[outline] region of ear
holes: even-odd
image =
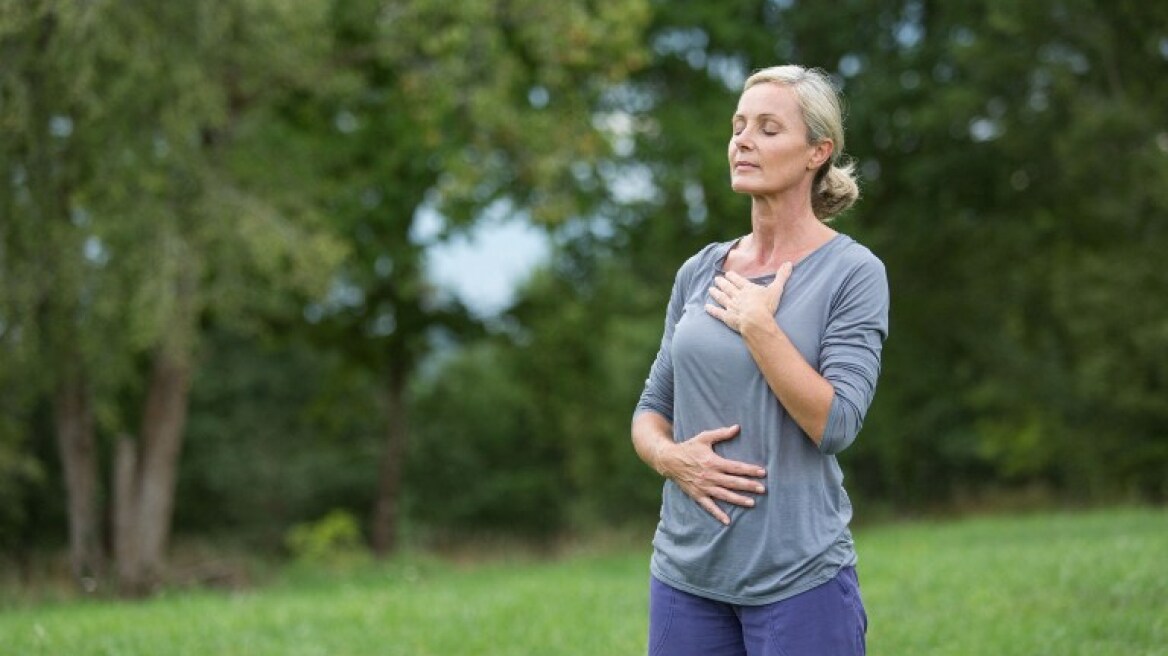
[[[808,165],[808,169],[818,170],[823,164],[829,160],[834,150],[834,142],[830,139],[825,138],[811,146],[811,154]]]

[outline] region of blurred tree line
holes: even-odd
[[[1164,501],[1168,486],[1168,274],[1160,261],[1168,234],[1168,5],[1122,0],[961,1],[590,0],[329,0],[221,0],[199,3],[34,2],[0,2],[0,548],[13,566],[32,551],[69,543],[75,576],[89,585],[108,578],[128,593],[146,589],[162,576],[169,533],[240,538],[258,549],[279,549],[290,529],[342,508],[362,518],[372,548],[392,552],[403,528],[422,538],[490,531],[538,536],[653,519],[661,485],[627,445],[630,414],[657,346],[673,273],[699,247],[748,230],[749,203],[728,190],[725,147],[739,86],[752,69],[792,60],[832,72],[848,101],[847,146],[861,173],[863,198],[836,226],[871,247],[887,264],[894,303],[880,389],[860,440],[842,458],[859,510],[909,511],[1030,487],[1073,502]],[[499,316],[482,317],[427,279],[426,251],[499,213],[520,216],[546,228],[554,252]]]

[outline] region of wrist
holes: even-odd
[[[759,339],[768,339],[782,334],[781,329],[773,316],[768,315],[763,317],[752,317],[740,325],[739,334],[747,341],[753,341]]]
[[[662,476],[669,477],[668,469],[665,463],[669,450],[673,443],[663,439],[657,441],[652,448],[651,465],[655,471]]]

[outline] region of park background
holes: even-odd
[[[824,68],[846,96],[847,144],[861,178],[862,200],[833,226],[870,247],[886,264],[892,292],[891,326],[878,393],[858,442],[841,456],[860,525],[966,514],[1164,505],[1168,483],[1168,4],[1142,1],[790,0],[391,0],[147,2],[2,1],[0,11],[0,567],[6,599],[34,599],[69,579],[81,597],[152,595],[182,582],[253,586],[271,562],[334,562],[353,557],[538,550],[634,534],[646,550],[659,502],[660,479],[637,459],[627,439],[630,415],[660,339],[665,304],[676,268],[703,245],[748,231],[749,201],[729,191],[725,149],[740,83],[755,68],[790,61]],[[435,258],[474,236],[517,224],[537,233],[541,257],[502,305],[491,306],[442,284]],[[487,280],[496,271],[460,271]]]

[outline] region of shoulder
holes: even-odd
[[[883,261],[868,248],[848,236],[843,235],[839,246],[833,254],[830,265],[834,270],[832,275],[837,282],[833,295],[833,306],[844,298],[859,295],[879,304],[886,304],[888,297],[888,286],[886,269]]]
[[[734,242],[728,242],[715,242],[708,244],[691,256],[682,264],[677,273],[676,284],[688,284],[693,278],[716,268]]]
[[[841,243],[833,258],[833,263],[842,270],[865,270],[871,273],[878,273],[884,276],[885,266],[878,256],[865,246],[849,236],[840,234]]]

